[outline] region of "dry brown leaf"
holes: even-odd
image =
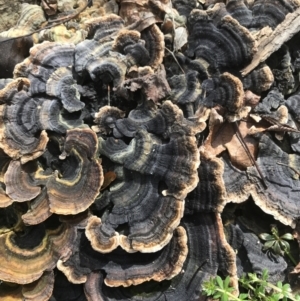
[[[251,159],[248,155],[239,138],[234,128],[233,123],[226,122],[220,125],[213,126],[210,132],[208,137],[201,148],[201,151],[208,153],[211,157],[218,156],[222,151],[228,150],[229,155],[231,159],[232,164],[237,167],[241,169],[245,169],[248,167],[253,166]],[[241,134],[253,158],[255,158],[257,153],[258,145],[257,141],[252,137],[248,133],[250,128],[254,125],[254,121],[253,121],[248,118],[247,121],[240,121],[238,127]]]

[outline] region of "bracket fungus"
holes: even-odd
[[[220,273],[230,276],[231,284],[238,293],[237,276],[243,271],[260,273],[264,268],[281,271],[272,273],[272,282],[287,275],[290,263],[283,258],[276,263],[270,263],[257,240],[258,231],[253,224],[266,233],[264,217],[253,222],[249,216],[261,216],[253,209],[259,207],[265,216],[271,215],[274,222],[294,227],[300,216],[298,200],[300,167],[299,94],[299,20],[300,2],[296,0],[227,0],[188,1],[182,0],[96,0],[92,1],[78,0],[42,1],[41,6],[23,6],[18,25],[1,34],[0,88],[0,247],[2,262],[0,269],[0,298],[64,301],[104,300],[193,301],[200,300],[202,283]],[[245,211],[240,209],[252,200],[253,206]],[[15,57],[4,62],[7,53]],[[244,259],[250,264],[242,265]]]

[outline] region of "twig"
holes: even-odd
[[[3,40],[0,40],[0,43],[6,42],[8,41],[26,37],[39,32],[43,30],[52,28],[53,27],[69,21],[74,18],[75,18],[87,8],[92,2],[92,0],[87,0],[86,5],[81,9],[77,12],[71,15],[57,19],[52,21],[47,21],[49,22],[47,23],[52,22],[54,23],[47,26],[36,30],[30,33],[22,35],[23,36],[13,37]]]
[[[252,155],[247,145],[242,136],[238,126],[237,122],[232,123],[233,126],[236,131],[237,137],[239,140],[241,144],[245,150],[250,160],[255,166],[259,174],[265,189],[269,188],[268,187],[265,181],[261,171],[255,160]]]
[[[185,72],[179,63],[177,59],[172,51],[166,47],[164,48],[169,52],[169,54],[170,52],[173,57],[175,61],[181,70],[184,75],[185,73]]]

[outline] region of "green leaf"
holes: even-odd
[[[228,301],[228,295],[224,294],[223,294],[221,298],[221,301]]]
[[[274,240],[270,241],[268,241],[264,243],[263,250],[267,250],[273,247],[273,246],[276,241]]]
[[[261,238],[261,239],[266,241],[275,240],[275,237],[272,235],[267,233],[263,233],[258,236]]]
[[[287,233],[283,235],[279,238],[286,240],[294,240],[294,238],[292,234],[288,233]]]
[[[276,241],[273,246],[272,249],[273,249],[275,254],[280,255],[281,255],[282,251],[280,245],[278,241]]]
[[[247,293],[243,293],[239,295],[239,299],[244,300],[247,298],[248,298],[248,294]]]
[[[230,278],[228,275],[224,281],[224,287],[225,289],[228,288],[230,282]]]
[[[217,276],[216,279],[216,281],[219,286],[219,287],[223,289],[224,288],[223,283],[223,281],[220,276]]]
[[[216,292],[213,296],[214,299],[218,299],[221,298],[222,294],[221,292]]]
[[[285,251],[289,252],[290,250],[290,245],[287,241],[281,240],[280,242],[281,248]]]

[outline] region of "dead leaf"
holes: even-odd
[[[109,171],[104,174],[104,180],[103,185],[102,185],[100,190],[102,191],[103,190],[109,186],[116,178],[117,177],[116,173],[112,172],[113,171]]]
[[[179,50],[187,43],[187,39],[188,35],[187,31],[185,27],[179,27],[175,29],[174,46],[174,51],[178,51]]]

